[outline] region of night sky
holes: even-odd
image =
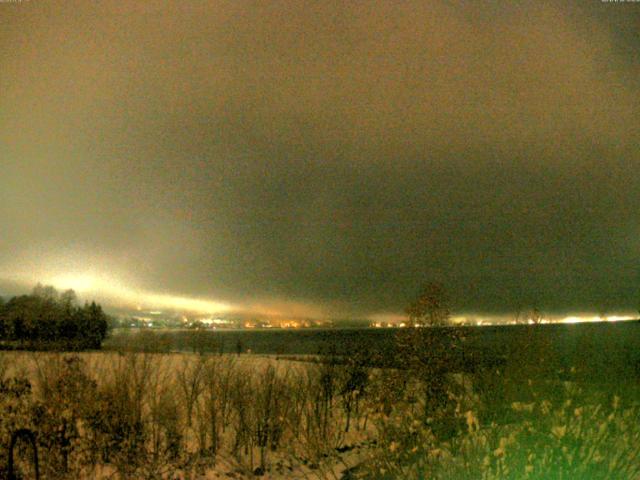
[[[604,3],[599,0],[549,2],[359,1],[65,1],[25,0],[0,4],[0,293],[10,293],[40,281],[118,302],[185,305],[197,298],[202,310],[227,310],[338,318],[363,318],[399,314],[427,280],[445,284],[457,313],[507,315],[534,306],[550,314],[576,312],[635,312],[640,304],[640,3]]]

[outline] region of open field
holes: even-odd
[[[477,338],[419,328],[381,350],[351,343],[350,356],[334,349],[336,362],[313,363],[279,359],[277,355],[109,352],[71,354],[20,352],[5,352],[0,356],[1,458],[6,458],[10,434],[18,428],[29,428],[37,434],[41,478],[319,478],[428,478],[457,479],[640,478],[640,375],[634,346],[637,324],[597,326],[589,325],[502,330],[490,336],[483,350]],[[17,449],[21,469],[30,469],[28,446]],[[393,358],[380,361],[380,350]],[[379,367],[386,362],[402,368]],[[509,343],[499,336],[508,333]]]
[[[559,375],[563,378],[605,382],[635,373],[636,367],[640,367],[640,321],[627,322],[570,324],[522,325],[460,328],[464,348],[458,349],[443,348],[441,353],[448,357],[444,360],[454,370],[472,371],[506,363],[510,358],[517,362],[522,345],[544,351],[544,365],[550,375]],[[316,355],[349,356],[355,351],[367,350],[369,361],[395,367],[397,337],[401,330],[372,328],[352,329],[257,330],[225,330],[209,331],[171,330],[122,330],[115,333],[103,344],[105,349],[138,351],[222,353],[247,352],[283,356]],[[433,338],[433,342],[446,342],[447,335],[440,335],[440,328],[431,328],[427,331]]]

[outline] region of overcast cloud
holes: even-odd
[[[424,281],[435,279],[448,286],[457,312],[502,313],[534,305],[548,312],[637,310],[640,295],[640,4],[581,2],[395,2],[228,1],[62,2],[36,0],[0,4],[0,278],[28,283],[76,275],[95,276],[124,289],[206,299],[253,310],[340,317],[400,312]]]

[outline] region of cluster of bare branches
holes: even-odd
[[[0,431],[5,437],[18,427],[32,427],[37,434],[43,472],[46,478],[96,476],[108,471],[120,478],[168,478],[177,472],[203,472],[207,469],[220,467],[246,474],[260,474],[274,468],[282,470],[303,464],[309,471],[320,471],[325,463],[337,458],[336,451],[344,445],[348,432],[364,432],[370,404],[367,399],[370,369],[363,363],[354,360],[348,363],[309,363],[287,362],[285,369],[276,360],[239,357],[232,355],[171,355],[128,352],[123,354],[88,354],[72,355],[45,353],[18,356],[21,367],[5,374],[0,394],[0,402],[20,404],[13,418],[0,420]]]

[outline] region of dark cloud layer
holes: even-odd
[[[214,299],[239,304],[310,304],[328,315],[359,315],[400,311],[424,280],[437,279],[447,284],[459,312],[506,312],[534,304],[548,311],[635,310],[640,286],[640,5],[593,2],[474,5],[469,2],[243,2],[51,2],[34,1],[0,5],[0,274],[21,273],[36,280],[49,272],[103,271],[147,291]]]

